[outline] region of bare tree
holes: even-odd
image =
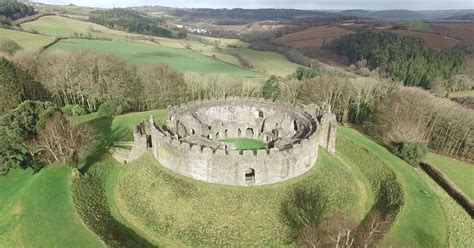
[[[44,129],[40,131],[36,139],[29,146],[31,154],[34,154],[42,159],[46,163],[51,164],[57,161],[64,163],[71,163],[72,167],[77,167],[79,161],[86,154],[88,146],[92,140],[92,131],[86,126],[76,126],[66,119],[66,117],[61,113],[56,113],[47,121]]]

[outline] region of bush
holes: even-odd
[[[82,105],[74,104],[75,105],[68,104],[61,109],[64,114],[71,116],[80,116],[86,114],[87,114],[87,112],[84,107],[80,106]]]
[[[111,118],[122,113],[122,109],[121,105],[109,101],[104,103],[99,106],[98,113],[100,117],[104,117]]]
[[[15,41],[8,39],[0,39],[0,52],[3,52],[9,55],[13,55],[14,54],[18,51],[23,49],[22,47],[18,45]]]
[[[395,148],[394,153],[396,155],[410,164],[414,166],[418,166],[418,165],[425,157],[428,151],[428,149],[426,145],[419,143],[401,143]]]
[[[265,99],[271,99],[274,101],[279,99],[281,94],[280,83],[277,77],[273,75],[264,83],[263,89],[262,87],[262,92]]]

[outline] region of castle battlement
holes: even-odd
[[[336,122],[335,115],[323,110],[327,107],[295,105],[258,98],[247,98],[229,97],[224,99],[194,101],[168,108],[169,116],[165,128],[157,127],[151,117],[150,122],[151,141],[155,158],[164,166],[180,174],[199,180],[215,183],[247,186],[273,183],[289,179],[305,173],[316,163],[319,146],[335,153],[335,140]],[[264,148],[253,150],[239,150],[219,141],[223,138],[242,138],[259,139],[266,144]]]

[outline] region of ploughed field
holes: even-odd
[[[454,48],[454,47],[462,42],[462,41],[458,40],[454,38],[437,34],[433,33],[424,32],[420,32],[404,30],[395,30],[394,33],[401,37],[407,37],[405,36],[419,38],[425,42],[425,44],[431,48],[442,49]]]
[[[175,247],[269,246],[296,247],[296,235],[283,210],[287,206],[295,203],[295,191],[311,192],[318,187],[327,200],[327,206],[323,211],[325,218],[340,213],[346,213],[349,218],[357,222],[361,221],[376,209],[387,211],[395,216],[390,222],[390,228],[379,244],[424,247],[472,247],[474,243],[469,234],[473,222],[467,213],[461,209],[435,184],[419,169],[413,168],[370,139],[350,128],[338,127],[337,152],[335,157],[321,149],[316,165],[307,173],[300,177],[282,183],[253,187],[239,187],[210,184],[178,175],[164,168],[148,153],[133,163],[122,165],[106,154],[95,157],[85,178],[72,181],[70,168],[60,165],[51,166],[34,175],[28,170],[17,170],[0,181],[0,243],[9,243],[12,247],[95,246],[138,244],[142,247],[156,246]],[[131,131],[135,124],[152,116],[161,123],[167,118],[164,109],[118,116],[112,119],[99,118],[94,114],[73,118],[76,124],[87,123],[98,129],[100,135],[98,143],[119,139],[129,140]]]
[[[312,47],[321,48],[324,42],[327,43],[331,42],[334,39],[346,34],[352,33],[351,31],[341,28],[333,26],[314,26],[301,31],[288,34],[282,36],[274,40],[275,43],[284,45],[288,45],[293,47],[298,48]]]

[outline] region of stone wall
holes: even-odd
[[[175,172],[195,179],[213,183],[244,186],[270,184],[294,178],[307,172],[316,162],[318,151],[320,146],[333,153],[335,152],[335,143],[336,121],[335,116],[327,111],[317,106],[306,107],[302,106],[293,106],[286,104],[269,102],[261,99],[239,99],[234,98],[222,100],[192,103],[178,107],[168,108],[171,117],[168,123],[176,127],[175,131],[166,131],[155,124],[152,118],[150,122],[150,130],[152,147],[154,156],[162,165]],[[241,151],[232,149],[211,148],[204,145],[193,145],[178,135],[180,127],[173,118],[177,113],[181,117],[180,121],[189,121],[189,123],[183,124],[183,128],[193,127],[195,135],[206,135],[201,131],[207,128],[199,129],[202,124],[195,122],[191,116],[187,117],[186,111],[195,108],[202,109],[203,104],[208,106],[214,112],[216,108],[223,106],[225,101],[229,102],[242,101],[252,106],[252,111],[260,109],[264,105],[269,109],[276,111],[285,110],[287,115],[291,116],[291,120],[297,119],[302,125],[306,125],[307,131],[289,145],[283,148],[277,148]],[[258,111],[255,111],[256,115],[251,117],[258,119]],[[305,117],[310,120],[310,124],[304,122]],[[248,120],[249,125],[252,126],[252,121]],[[220,115],[216,112],[209,115]],[[241,116],[237,118],[247,118]]]

